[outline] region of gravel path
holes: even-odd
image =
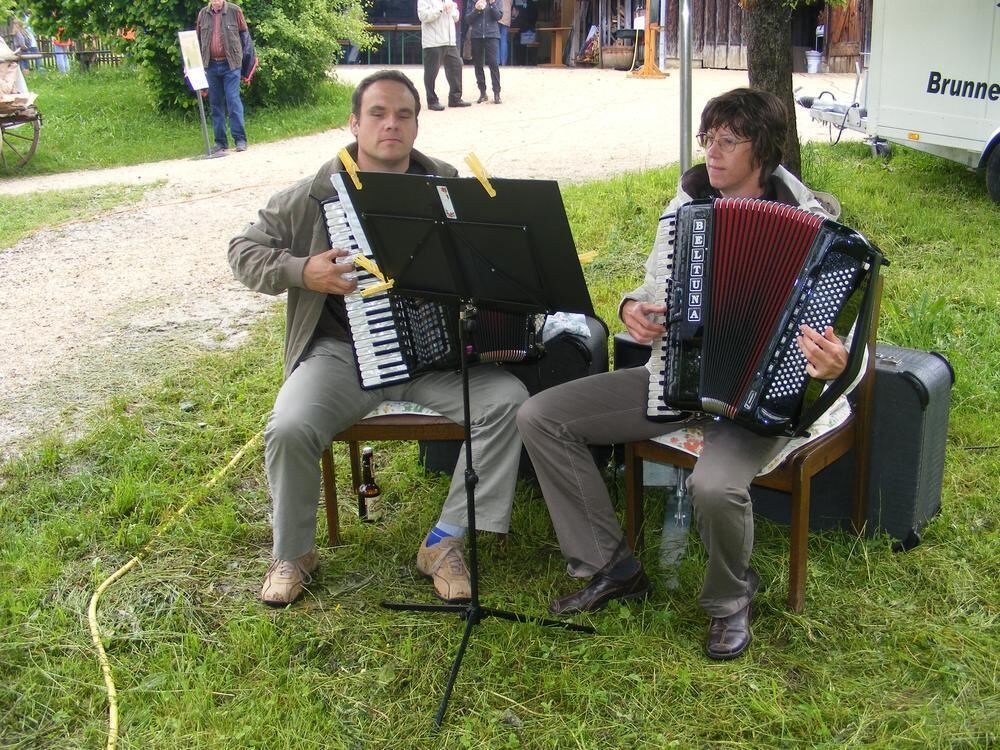
[[[251,220],[273,192],[312,172],[352,138],[344,128],[276,143],[253,145],[253,120],[248,121],[251,149],[214,160],[189,159],[0,182],[0,194],[109,185],[165,183],[149,191],[142,202],[115,210],[95,220],[67,224],[35,234],[0,253],[0,339],[3,343],[0,371],[0,456],[13,455],[26,439],[46,429],[76,430],[85,416],[117,390],[143,382],[192,351],[239,345],[248,327],[276,301],[245,289],[233,280],[224,255],[229,238]],[[455,164],[467,176],[463,157],[473,150],[492,175],[513,178],[546,178],[575,183],[678,161],[679,144],[679,72],[663,80],[632,79],[621,71],[503,67],[503,102],[421,114],[417,148]],[[745,71],[695,70],[691,110],[697,114],[712,95],[746,83]],[[850,100],[854,84],[853,75],[801,75],[794,83],[808,93],[832,90],[839,100]],[[803,140],[826,140],[827,131],[799,112],[799,134]],[[338,71],[339,78],[353,84],[374,69],[347,65]],[[422,69],[408,65],[402,68],[422,89]],[[471,71],[465,71],[466,99],[475,92]]]

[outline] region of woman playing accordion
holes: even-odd
[[[673,428],[646,418],[651,374],[644,368],[633,368],[587,377],[544,391],[525,402],[516,419],[547,503],[570,576],[591,579],[583,588],[552,601],[549,610],[556,615],[598,610],[613,599],[632,600],[647,597],[651,583],[629,548],[602,477],[588,447],[656,438]],[[618,313],[628,332],[638,341],[647,344],[664,336],[667,307],[656,278],[658,259],[673,252],[674,228],[672,217],[680,207],[699,199],[738,198],[765,199],[816,214],[820,219],[836,219],[840,209],[835,199],[811,191],[779,164],[789,115],[780,99],[766,92],[737,88],[710,101],[702,114],[698,138],[707,160],[683,174],[676,196],[664,212],[646,268],[646,283],[625,295]],[[748,488],[755,475],[785,447],[789,437],[759,434],[728,418],[704,416],[693,419],[703,429],[704,449],[688,481],[699,534],[707,552],[707,568],[698,604],[711,616],[705,652],[712,659],[731,659],[741,654],[751,642],[751,602],[760,580],[750,566],[754,524]],[[793,335],[811,379],[836,379],[848,364],[848,346],[828,326],[818,331],[805,324]],[[847,407],[842,396],[832,409]]]

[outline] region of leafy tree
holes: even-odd
[[[365,50],[375,41],[365,30],[364,0],[246,0],[238,3],[244,10],[259,59],[259,68],[244,98],[247,103],[268,105],[309,101],[341,55],[340,40],[351,40]],[[63,27],[67,36],[78,38],[85,34],[97,34],[107,39],[122,29],[135,30],[135,39],[129,42],[119,38],[114,42],[134,58],[152,91],[157,106],[162,109],[185,108],[195,105],[193,96],[183,76],[177,32],[194,28],[198,11],[207,4],[205,0],[30,0],[35,16],[35,33],[54,34],[58,27]]]

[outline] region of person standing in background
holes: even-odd
[[[499,27],[499,41],[498,64],[502,66],[508,65],[509,39],[509,31],[512,14],[512,10],[513,0],[501,0],[502,16],[498,23]]]
[[[58,71],[65,74],[69,72],[69,63],[68,50],[73,44],[73,39],[62,39],[65,30],[62,26],[58,27],[56,36],[52,40],[52,47],[55,59],[56,66]]]
[[[24,54],[28,52],[28,44],[27,39],[20,21],[16,18],[10,19],[11,37],[11,49],[16,54]],[[23,70],[27,71],[27,61],[21,59],[20,66]]]
[[[487,102],[484,64],[489,66],[495,104],[501,104],[498,57],[500,33],[499,21],[503,16],[502,6],[495,0],[466,0],[465,19],[467,31],[471,36],[471,45],[476,79],[480,94],[477,103]]]
[[[418,0],[417,9],[418,17],[421,23],[421,40],[423,51],[424,83],[428,110],[439,111],[446,109],[439,100],[435,90],[436,78],[443,64],[449,88],[448,104],[452,107],[462,107],[471,106],[469,102],[462,100],[462,61],[458,51],[456,35],[456,24],[459,19],[459,9],[453,0]]]
[[[34,55],[39,55],[39,50],[37,44],[37,40],[29,24],[30,13],[26,11],[22,15],[20,21],[15,18],[13,22],[14,46],[16,52],[18,45],[22,47],[21,54]],[[37,58],[30,60],[21,60],[20,64],[24,72],[37,68]]]
[[[244,45],[249,43],[249,32],[242,9],[238,6],[225,0],[210,0],[209,4],[200,10],[197,17],[196,28],[209,87],[209,96],[215,143],[213,153],[228,149],[226,126],[227,115],[231,134],[237,151],[245,151],[247,147],[243,106],[240,96],[240,84]]]
[[[31,27],[30,23],[31,15],[30,11],[25,11],[22,16],[22,24],[25,36],[28,43],[28,54],[40,55],[37,38]],[[28,62],[31,69],[41,69],[40,58]]]

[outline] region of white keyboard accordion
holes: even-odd
[[[381,283],[380,279],[358,266],[356,276],[358,289],[344,297],[360,385],[367,390],[407,382],[423,372],[433,370],[456,370],[461,368],[458,303],[434,301],[385,290],[366,296],[366,290]],[[545,315],[518,313],[478,307],[476,328],[468,345],[467,363],[520,362],[541,355],[541,330]],[[351,254],[341,260],[349,263],[357,253],[376,260],[360,219],[348,199],[336,195],[320,203],[331,247],[346,250]]]

